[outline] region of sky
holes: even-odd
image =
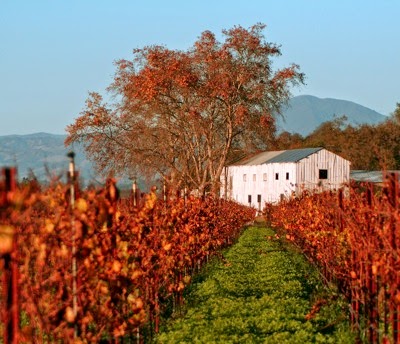
[[[66,126],[73,123],[83,109],[89,92],[98,92],[106,96],[106,87],[112,82],[115,69],[114,61],[132,58],[132,49],[157,44],[171,49],[188,50],[204,30],[210,30],[222,41],[221,31],[238,25],[248,28],[257,23],[267,24],[264,34],[267,42],[281,45],[282,56],[273,61],[276,69],[296,63],[306,76],[306,85],[291,90],[294,95],[308,94],[323,98],[333,98],[353,101],[385,115],[392,113],[400,99],[398,83],[400,79],[400,0],[199,0],[149,0],[145,1],[125,0],[0,0],[0,135],[23,134],[42,132],[64,135]]]

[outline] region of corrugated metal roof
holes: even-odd
[[[296,162],[301,160],[321,150],[322,148],[318,147],[320,148],[308,148],[300,149],[288,150],[284,151],[280,154],[269,160],[268,159],[268,163],[275,163],[292,162]]]
[[[235,165],[257,165],[264,164],[269,160],[282,153],[284,151],[266,151],[257,154],[253,156],[245,158],[234,164]]]
[[[378,171],[356,170],[352,170],[350,173],[350,179],[351,179],[357,182],[365,182],[378,183],[382,183],[387,175],[387,174],[392,173],[397,173],[400,181],[400,171],[398,170],[394,170],[383,172],[385,171]]]
[[[299,149],[276,151],[270,151],[262,152],[251,157],[241,160],[233,165],[258,165],[270,163],[292,162],[296,162],[305,158],[310,155],[316,153],[323,148],[305,148],[303,149]]]

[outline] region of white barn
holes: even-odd
[[[221,177],[221,197],[235,200],[240,203],[261,209],[264,203],[275,203],[286,197],[300,194],[305,190],[318,190],[337,189],[350,181],[350,162],[335,154],[323,148],[306,148],[300,149],[277,151],[266,151],[226,167]]]

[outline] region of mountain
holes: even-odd
[[[0,136],[0,166],[18,166],[18,175],[20,179],[27,177],[32,173],[41,181],[45,181],[54,176],[61,176],[65,179],[69,164],[69,160],[66,155],[71,149],[64,146],[65,135],[57,135],[45,133],[37,133],[28,135],[14,135]],[[93,165],[86,159],[84,152],[83,147],[79,145],[74,145],[76,168],[85,181],[93,180],[95,176]],[[49,177],[45,166],[51,172]]]
[[[14,135],[0,136],[0,166],[18,166],[18,174],[20,179],[29,176],[31,170],[40,181],[50,180],[45,167],[46,165],[51,174],[65,178],[69,162],[66,155],[70,149],[64,146],[65,135],[56,135],[45,133],[37,133],[28,135]],[[336,116],[347,115],[349,124],[375,124],[383,121],[386,117],[372,110],[358,104],[348,101],[333,99],[322,99],[312,96],[305,95],[292,98],[287,107],[282,111],[286,121],[278,120],[279,129],[306,135],[314,130],[322,123],[332,119]],[[97,179],[93,166],[86,158],[83,147],[75,144],[74,149],[76,156],[76,167],[86,184]]]
[[[302,95],[291,98],[288,105],[284,108],[282,112],[284,119],[280,118],[277,120],[278,130],[298,133],[305,136],[312,132],[322,123],[344,115],[348,117],[348,123],[352,125],[367,124],[377,124],[385,120],[387,117],[371,109],[350,101],[328,98],[323,99],[309,95]]]

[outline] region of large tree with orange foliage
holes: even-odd
[[[115,97],[115,104],[107,105],[98,93],[90,93],[83,113],[67,129],[69,135],[65,143],[83,142],[87,153],[95,162],[99,170],[105,173],[112,171],[130,174],[134,168],[165,176],[175,187],[185,183],[191,188],[203,191],[208,189],[217,192],[222,171],[233,150],[252,150],[265,148],[265,138],[275,131],[273,114],[278,114],[282,105],[290,97],[290,86],[303,82],[303,76],[297,65],[273,71],[271,59],[280,55],[280,46],[266,42],[263,33],[265,25],[257,24],[248,29],[239,26],[223,31],[224,41],[220,43],[212,32],[204,31],[191,49],[184,51],[171,50],[161,46],[150,46],[134,50],[132,61],[118,60],[114,81],[108,89]]]

